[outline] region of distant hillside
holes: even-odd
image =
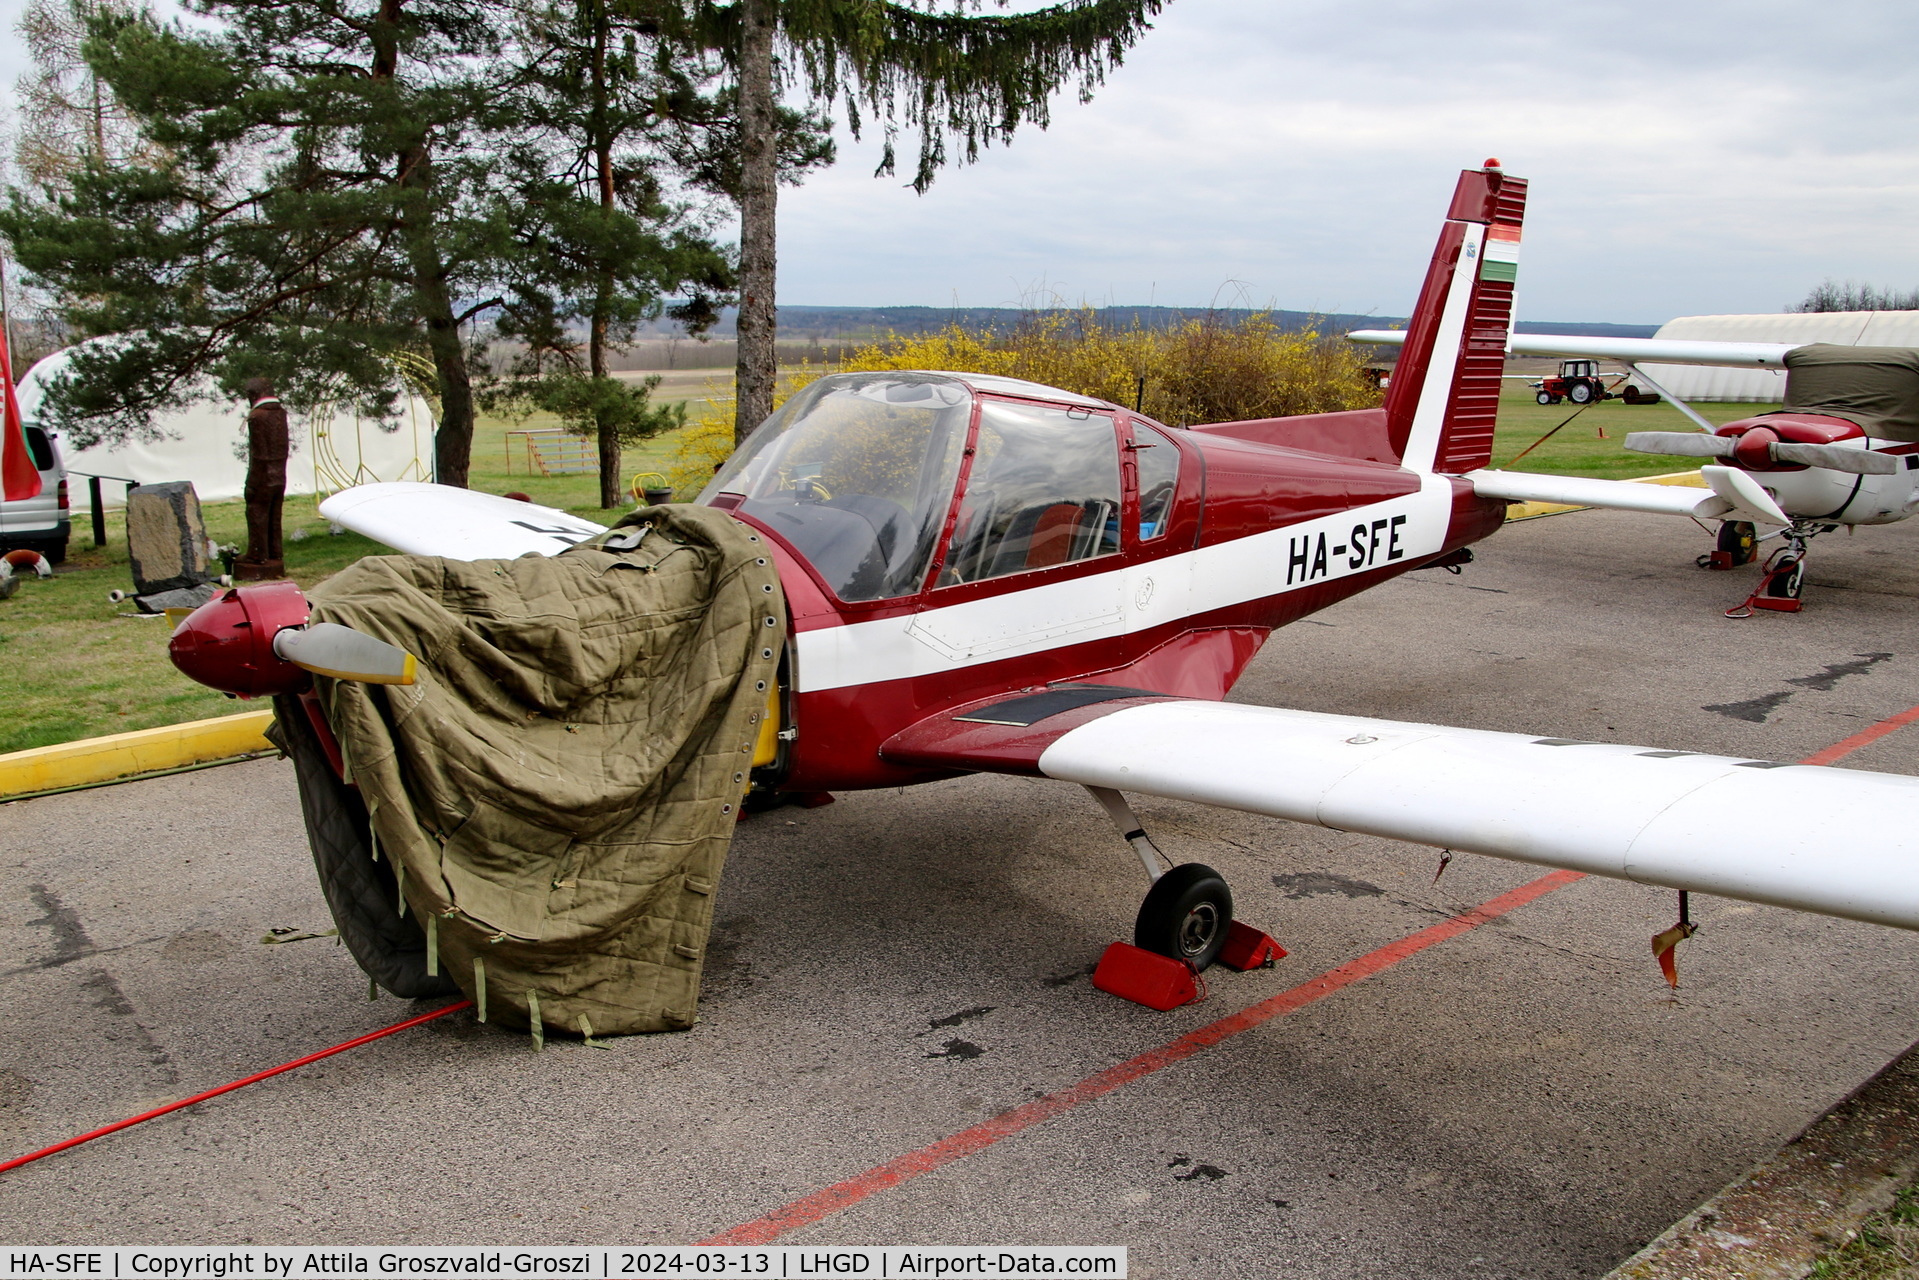
[[[968,329],[1000,330],[1015,327],[1035,313],[1015,308],[851,307],[783,305],[778,310],[779,348],[781,362],[831,363],[844,348],[869,343],[891,335],[912,336],[935,332],[955,324]],[[735,361],[735,311],[728,309],[704,340],[687,339],[672,322],[656,322],[627,352],[614,358],[612,368],[624,370],[730,367]],[[1207,315],[1231,323],[1259,313],[1249,309],[1209,309],[1148,306],[1093,307],[1094,318],[1104,327],[1161,329]],[[1324,315],[1294,310],[1264,312],[1284,329],[1312,326],[1329,335],[1354,329],[1404,327],[1406,318],[1346,313]],[[1578,322],[1521,322],[1519,332],[1616,337],[1652,337],[1658,326]]]
[[[968,329],[1011,328],[1034,313],[1015,308],[964,308],[920,306],[862,307],[786,305],[778,309],[778,324],[782,340],[813,343],[867,341],[890,334],[913,335],[933,332],[955,324]],[[1251,309],[1210,309],[1154,306],[1111,306],[1091,309],[1102,327],[1160,329],[1210,315],[1232,323],[1257,313]],[[1327,332],[1343,332],[1350,329],[1404,326],[1406,318],[1348,313],[1321,314],[1295,310],[1265,312],[1284,328],[1297,328],[1312,324]],[[1651,337],[1658,326],[1579,322],[1521,322],[1519,332],[1611,336]],[[711,332],[716,336],[733,335],[735,312],[729,309]],[[657,330],[667,333],[671,326],[663,324]]]

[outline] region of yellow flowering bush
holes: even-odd
[[[1175,426],[1367,408],[1378,405],[1381,394],[1365,374],[1366,356],[1351,344],[1323,336],[1315,329],[1285,330],[1263,313],[1230,322],[1214,317],[1192,318],[1168,329],[1112,328],[1101,324],[1092,310],[1038,312],[1008,331],[971,330],[955,325],[934,333],[911,336],[893,335],[853,351],[835,367],[804,365],[783,375],[775,404],[826,373],[907,370],[972,372],[1014,377],[1139,408],[1149,417]],[[715,399],[693,417],[690,429],[681,433],[670,476],[684,498],[699,490],[732,449],[732,401]]]

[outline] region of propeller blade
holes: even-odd
[[[272,645],[276,656],[310,672],[335,678],[371,683],[408,685],[415,682],[416,658],[401,648],[341,625],[321,622],[302,629],[290,628],[279,631]]]
[[[1773,460],[1798,463],[1828,469],[1858,474],[1896,474],[1904,461],[1899,457],[1867,449],[1827,445],[1775,442],[1770,447]]]
[[[1732,438],[1709,435],[1699,432],[1632,432],[1625,437],[1624,446],[1627,450],[1663,455],[1701,457],[1727,457],[1732,455],[1736,443]]]

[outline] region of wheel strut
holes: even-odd
[[[1086,789],[1106,812],[1122,835],[1138,856],[1150,880],[1155,882],[1163,876],[1171,863],[1156,847],[1121,793],[1116,790],[1088,785]]]

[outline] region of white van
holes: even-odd
[[[41,493],[33,498],[13,501],[0,500],[0,550],[24,548],[40,552],[55,565],[65,560],[70,534],[70,507],[68,477],[56,441],[38,425],[26,422],[24,430],[28,451],[41,477]]]

